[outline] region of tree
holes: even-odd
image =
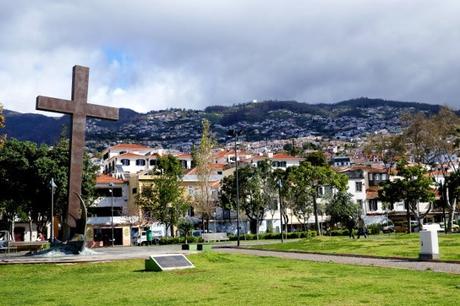
[[[288,199],[289,206],[293,213],[303,224],[304,230],[307,230],[307,222],[313,212],[314,214],[314,204],[317,194],[316,190],[312,185],[310,179],[310,167],[305,167],[306,163],[301,167],[293,167],[288,176],[286,196],[285,198]]]
[[[398,160],[404,158],[406,151],[406,147],[404,141],[403,142],[404,136],[402,135],[385,135],[380,134],[369,137],[363,151],[369,157],[375,156],[382,161],[389,172],[391,168],[395,165]]]
[[[346,175],[340,174],[334,171],[331,167],[327,166],[313,166],[310,162],[302,161],[297,170],[302,174],[296,175],[297,182],[301,182],[305,187],[309,186],[314,194],[312,198],[313,206],[313,211],[315,218],[315,229],[320,236],[321,232],[318,216],[319,214],[319,210],[317,200],[319,196],[319,188],[325,186],[338,189],[340,191],[345,191],[348,179]]]
[[[323,152],[321,151],[314,151],[316,152],[312,152],[306,155],[304,160],[311,163],[314,166],[327,166],[327,161],[325,156]]]
[[[435,198],[433,190],[432,181],[427,175],[426,171],[421,165],[410,166],[404,161],[400,161],[397,166],[398,172],[401,177],[392,182],[390,181],[385,183],[380,193],[382,200],[392,203],[399,201],[403,201],[406,208],[406,213],[408,232],[411,232],[411,214],[414,215],[418,223],[419,228],[421,228],[421,221],[430,211]],[[423,214],[419,211],[419,202],[429,202],[429,209]]]
[[[359,206],[353,202],[351,194],[341,191],[340,191],[332,195],[331,199],[327,202],[326,207],[326,213],[330,216],[332,225],[333,224],[339,223],[344,224],[351,218],[355,219],[358,215],[359,210]]]
[[[206,221],[206,229],[209,225],[209,221],[210,217],[215,210],[216,206],[215,198],[213,198],[211,177],[213,170],[212,165],[214,141],[211,136],[210,132],[209,123],[206,119],[203,119],[202,124],[202,135],[199,147],[194,153],[194,158],[196,162],[196,171],[198,179],[198,184],[199,190],[194,195],[193,205],[196,211],[201,214],[202,220],[202,229],[205,230],[205,219]]]
[[[262,168],[247,166],[238,169],[239,183],[240,209],[244,211],[250,222],[250,228],[252,233],[258,234],[258,228],[263,220],[264,215],[271,203],[273,196],[272,191],[274,190],[273,181],[265,176],[270,174],[268,168]],[[223,179],[220,199],[223,207],[236,209],[236,176],[233,174]]]
[[[189,220],[182,219],[178,225],[178,228],[180,232],[185,238],[185,243],[187,244],[188,242],[188,238],[194,227],[192,222],[188,221]]]
[[[55,193],[55,215],[65,215],[67,207],[68,161],[68,140],[62,138],[55,146],[51,148],[45,145],[39,146],[31,142],[8,139],[0,150],[0,206],[8,220],[10,230],[13,230],[15,217],[21,215],[31,223],[36,223],[39,232],[44,232],[51,216],[50,205],[50,188],[49,183],[52,177],[55,181],[57,186]],[[85,155],[83,176],[82,193],[86,203],[91,204],[94,196],[95,184],[95,167],[90,162],[89,157]]]
[[[167,230],[169,227],[171,236],[174,237],[174,228],[184,215],[188,207],[188,201],[185,196],[181,181],[182,172],[179,160],[173,156],[169,155],[159,158],[159,165],[156,171],[152,186],[144,187],[138,195],[135,202],[141,207],[154,219],[166,225]]]
[[[438,182],[438,189],[441,194],[441,199],[443,210],[447,208],[448,220],[446,231],[451,231],[459,195],[456,190],[460,187],[460,181],[456,178],[460,176],[460,170],[457,165],[455,157],[459,155],[460,131],[460,120],[456,113],[446,107],[441,107],[438,113],[430,118],[423,114],[407,115],[403,118],[407,126],[403,135],[409,145],[409,149],[413,157],[415,162],[434,165],[438,164],[444,178]]]

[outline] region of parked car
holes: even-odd
[[[368,227],[374,224],[376,224],[380,225],[381,229],[384,233],[391,233],[395,231],[395,226],[394,224],[388,217],[384,216],[364,216],[363,218],[366,226]]]
[[[395,231],[395,227],[393,222],[392,221],[388,219],[388,220],[381,223],[383,233],[391,233]]]

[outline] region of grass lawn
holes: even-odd
[[[350,239],[347,237],[334,237],[324,236],[290,242],[258,246],[256,248],[287,251],[302,251],[341,254],[354,254],[380,256],[392,256],[412,258],[417,258],[420,250],[419,241],[419,234],[394,234],[372,235],[365,239]],[[460,260],[460,234],[450,234],[446,235],[440,232],[439,236],[440,254],[441,259],[448,260]]]
[[[119,261],[108,263],[93,263],[68,265],[18,265],[0,266],[0,305],[180,305],[185,304],[238,305],[293,305],[304,304],[351,305],[364,304],[387,305],[458,305],[460,298],[460,276],[451,274],[356,266],[282,259],[270,257],[260,257],[224,254],[210,252],[189,256],[197,268],[170,272],[143,272],[144,262],[140,260]]]

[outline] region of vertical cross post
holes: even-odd
[[[68,182],[68,206],[66,224],[72,228],[76,228],[76,221],[80,219],[80,201],[78,195],[81,195],[81,188],[83,172],[83,158],[85,143],[86,116],[111,120],[118,120],[118,109],[116,108],[91,104],[87,103],[89,75],[89,68],[77,65],[73,67],[71,100],[60,99],[42,96],[38,96],[36,102],[36,109],[68,114],[71,115],[71,129],[69,169]]]

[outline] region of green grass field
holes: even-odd
[[[287,251],[300,251],[326,253],[341,254],[353,254],[379,256],[391,256],[411,258],[417,258],[420,250],[418,234],[386,234],[384,235],[372,235],[365,239],[364,238],[352,240],[347,237],[334,237],[324,236],[307,239],[297,240],[296,241],[260,246],[255,247],[258,248]],[[439,234],[440,257],[444,260],[460,260],[460,234]]]
[[[189,256],[195,265],[195,269],[167,272],[143,272],[144,264],[143,260],[134,260],[105,263],[95,263],[64,265],[18,265],[0,266],[0,305],[181,305],[185,304],[228,305],[296,305],[300,304],[343,305],[371,304],[378,305],[457,305],[460,299],[460,276],[428,271],[421,272],[415,271],[323,263],[282,259],[270,257],[259,257],[223,254],[211,252]]]

